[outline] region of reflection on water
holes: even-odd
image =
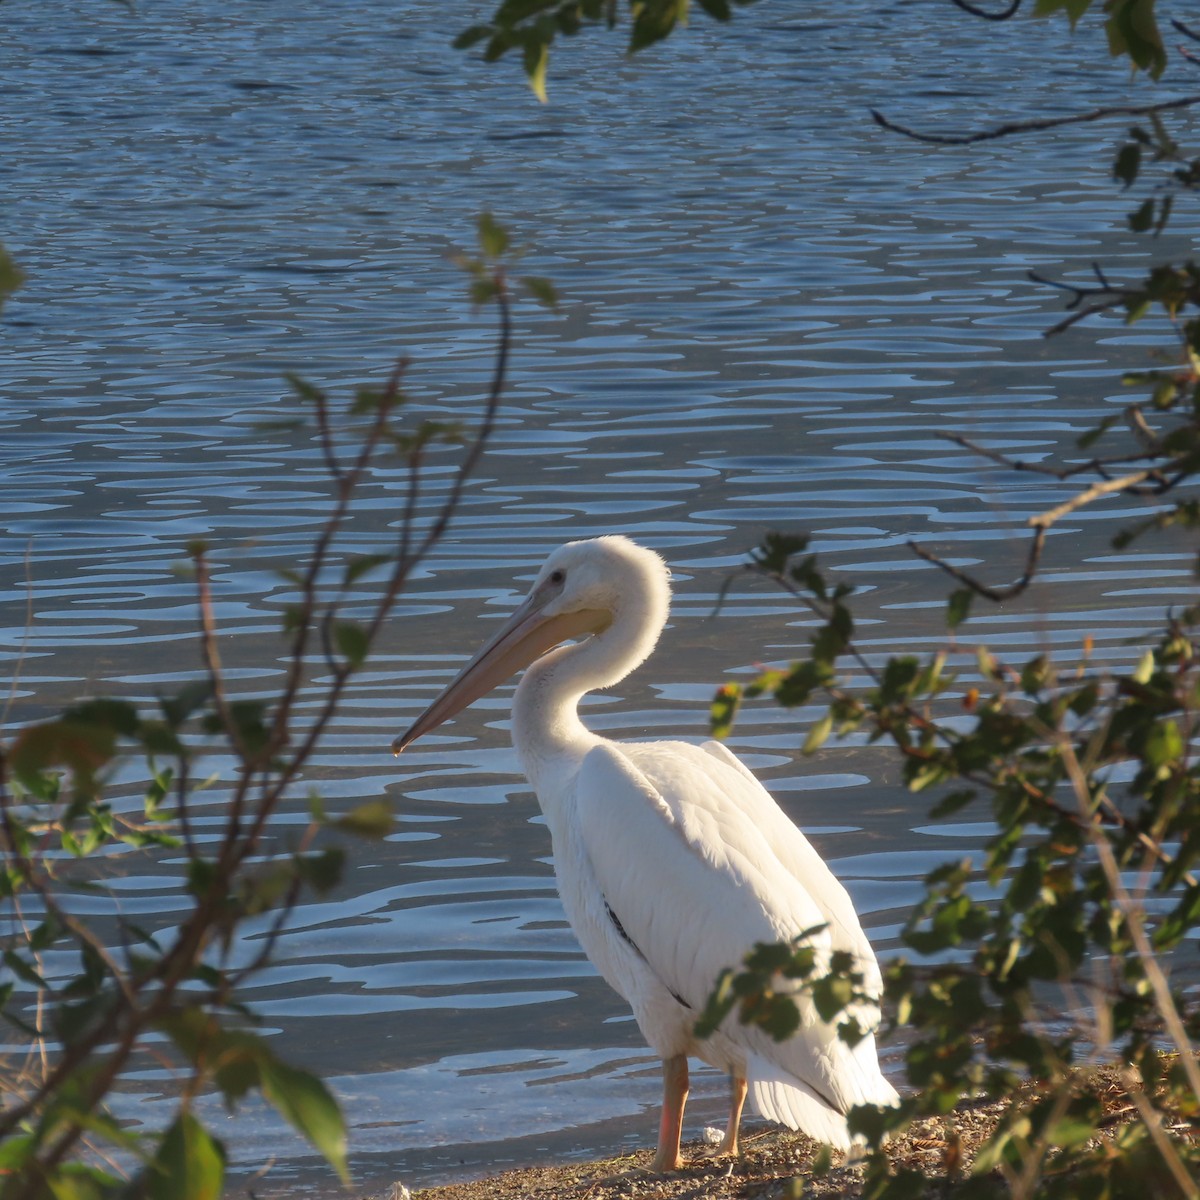
[[[561,317],[522,309],[512,388],[493,444],[450,535],[401,607],[370,670],[360,675],[313,773],[333,809],[386,795],[400,818],[392,838],[355,848],[347,880],[334,896],[302,905],[249,996],[283,1051],[335,1077],[369,1175],[412,1178],[648,1138],[658,1075],[623,1007],[581,959],[554,894],[546,834],[508,743],[506,689],[394,761],[387,745],[509,610],[549,549],[565,539],[622,531],[663,552],[677,579],[674,618],[655,658],[634,678],[588,705],[593,726],[618,737],[703,735],[713,684],[800,652],[813,622],[780,597],[740,579],[711,617],[722,583],[766,525],[808,530],[826,562],[860,590],[858,623],[870,656],[940,646],[943,581],[906,549],[913,537],[997,580],[1020,570],[1022,522],[1067,494],[1055,481],[1007,473],[938,437],[951,427],[989,448],[1043,461],[1090,425],[1096,406],[1124,402],[1119,377],[1153,342],[1103,320],[1046,343],[1056,298],[1027,281],[1029,269],[1067,277],[1101,257],[1118,275],[1142,254],[1093,152],[1109,135],[1083,126],[1049,140],[943,151],[885,136],[865,115],[872,104],[927,128],[1027,115],[1057,102],[1078,109],[1128,87],[1123,69],[1047,76],[1039,60],[1051,25],[1011,26],[1000,42],[946,6],[850,3],[831,24],[763,5],[718,34],[701,21],[677,42],[630,63],[602,38],[562,53],[549,108],[532,103],[511,66],[488,67],[452,52],[441,4],[295,5],[283,22],[263,8],[190,0],[137,13],[79,4],[50,23],[35,9],[4,7],[6,111],[22,123],[6,152],[3,239],[30,277],[6,311],[0,378],[0,657],[23,661],[17,717],[37,717],[86,688],[149,698],[197,675],[192,589],[172,571],[190,538],[213,543],[226,662],[246,693],[267,694],[282,678],[278,621],[293,588],[276,573],[302,555],[329,504],[319,451],[307,436],[256,429],[285,408],[284,370],[344,392],[407,353],[418,416],[469,418],[490,375],[492,331],[467,305],[446,248],[470,238],[475,213],[488,206],[530,244],[529,271],[551,275],[567,298]],[[837,867],[885,954],[925,870],[980,843],[982,826],[931,827],[883,755],[853,739],[800,759],[805,719],[751,705],[731,741]],[[1130,558],[1109,553],[1112,516],[1087,512],[1054,529],[1057,556],[1032,600],[985,613],[967,628],[1016,659],[1043,649],[1069,659],[1089,632],[1098,658],[1116,662],[1190,584],[1186,559],[1157,544]],[[80,902],[169,927],[180,905],[175,861],[136,862],[108,897]],[[305,1150],[254,1109],[225,1131],[241,1162],[284,1153],[290,1189],[324,1178]],[[386,548],[404,491],[402,472],[385,463],[369,477],[350,539],[357,554]],[[171,1079],[148,1070],[121,1103],[130,1116],[153,1121]],[[221,763],[196,825],[215,837],[231,768]],[[718,1113],[722,1081],[702,1073],[695,1120]],[[282,840],[305,819],[300,799],[275,827]],[[251,956],[266,926],[247,928],[239,953]],[[27,575],[36,618],[26,630]]]

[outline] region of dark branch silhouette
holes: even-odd
[[[1001,602],[1018,596],[1029,586],[1036,573],[1044,547],[1048,525],[1036,525],[1034,535],[1029,548],[1023,573],[1017,580],[1006,586],[993,586],[985,584],[913,541],[907,543],[910,550],[919,557],[937,567],[973,592],[995,602]]]
[[[951,0],[955,5],[969,14],[982,19],[999,22],[1010,19],[1019,11],[1022,0],[1012,0],[1007,8],[993,12],[976,7],[966,0]]]
[[[1031,132],[1038,132],[1064,126],[1082,124],[1118,116],[1141,116],[1188,107],[1200,103],[1200,94],[1152,104],[1105,106],[1083,113],[1018,122],[1008,122],[992,129],[963,134],[932,134],[920,132],[895,122],[875,109],[870,109],[873,120],[883,128],[918,141],[931,144],[961,146]]]
[[[1200,42],[1200,31],[1194,30],[1182,21],[1176,18],[1171,18],[1171,24],[1176,30],[1188,38],[1194,41]]]

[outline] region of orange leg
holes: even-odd
[[[731,1078],[731,1101],[729,1121],[723,1140],[713,1152],[715,1156],[722,1157],[726,1156],[737,1157],[739,1153],[738,1134],[742,1112],[748,1088],[746,1079],[735,1074]]]
[[[687,1058],[683,1053],[663,1060],[663,1076],[664,1094],[657,1152],[650,1168],[657,1172],[674,1171],[681,1167],[680,1145],[684,1110],[689,1090]]]

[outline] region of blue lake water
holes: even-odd
[[[554,892],[547,835],[507,740],[507,688],[395,760],[388,745],[512,607],[549,549],[570,538],[623,532],[661,551],[677,579],[674,616],[655,656],[633,679],[589,704],[593,726],[617,737],[703,737],[714,686],[802,652],[812,622],[783,597],[741,576],[714,617],[719,590],[766,527],[810,531],[826,565],[855,586],[862,643],[872,655],[939,648],[946,580],[907,550],[912,538],[998,582],[1020,573],[1024,520],[1066,498],[1071,486],[1003,470],[940,438],[951,428],[996,451],[1046,460],[1129,397],[1121,373],[1151,364],[1163,331],[1099,318],[1048,341],[1062,299],[1027,273],[1084,281],[1097,259],[1116,277],[1145,263],[1150,243],[1130,233],[1103,155],[1121,129],[1090,126],[954,151],[905,141],[874,126],[869,106],[924,129],[959,129],[1145,95],[1122,66],[1105,66],[1094,34],[1031,21],[988,27],[935,0],[848,1],[833,19],[783,0],[760,4],[720,31],[699,16],[686,34],[632,62],[602,34],[555,52],[548,107],[534,102],[514,61],[488,66],[448,45],[480,6],[366,0],[354,5],[195,0],[123,6],[0,6],[1,239],[29,276],[0,323],[0,661],[20,669],[9,724],[42,716],[85,691],[150,698],[198,672],[193,587],[174,570],[194,537],[213,545],[222,652],[238,688],[263,695],[282,682],[281,611],[294,589],[275,572],[300,561],[328,509],[320,450],[309,434],[257,428],[291,411],[285,371],[346,396],[406,354],[416,416],[472,420],[491,373],[495,332],[487,313],[472,313],[452,249],[471,245],[476,214],[489,208],[528,246],[527,271],[552,277],[564,297],[560,314],[519,306],[510,387],[496,434],[450,533],[402,603],[370,667],[358,676],[311,776],[333,810],[386,796],[399,821],[385,842],[354,845],[346,880],[332,897],[304,902],[247,998],[282,1052],[327,1074],[346,1105],[360,1180],[417,1182],[649,1141],[659,1073],[627,1014],[574,945]],[[801,758],[810,709],[787,715],[761,704],[745,711],[731,740],[843,877],[884,954],[930,866],[979,846],[985,823],[933,827],[885,754],[851,739]],[[1043,581],[1022,601],[980,613],[957,648],[969,680],[976,638],[1018,662],[1043,650],[1070,660],[1090,634],[1099,659],[1124,662],[1166,606],[1193,595],[1187,554],[1163,541],[1117,557],[1108,544],[1116,524],[1145,512],[1125,500],[1056,525]],[[255,1106],[229,1119],[213,1116],[243,1167],[276,1157],[261,1193],[321,1190],[329,1177],[306,1148]],[[175,863],[131,856],[102,910],[169,927],[183,909]],[[386,549],[404,498],[403,472],[387,465],[368,477],[352,528],[356,552]],[[152,1066],[131,1082],[118,1107],[133,1120],[160,1120],[173,1076]],[[700,1073],[688,1132],[721,1112],[724,1081]],[[219,762],[196,827],[218,826],[231,766]],[[273,829],[280,845],[307,819],[303,791]]]

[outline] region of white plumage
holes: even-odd
[[[813,926],[826,926],[814,939],[820,957],[839,949],[853,953],[869,993],[881,990],[880,970],[848,895],[806,839],[742,763],[720,743],[614,743],[588,731],[578,717],[578,702],[586,692],[618,683],[650,654],[666,622],[669,603],[668,571],[659,556],[620,536],[566,544],[550,555],[521,608],[394,746],[397,752],[527,665],[513,707],[513,739],[550,828],[558,886],[569,921],[591,962],[631,1006],[647,1043],[664,1059],[664,1103],[655,1168],[677,1168],[689,1054],[700,1057],[734,1078],[730,1126],[718,1152],[736,1154],[741,1105],[747,1091],[759,1113],[842,1149],[851,1145],[845,1114],[855,1103],[895,1104],[897,1095],[880,1071],[872,1035],[850,1048],[799,993],[801,1028],[783,1044],[731,1017],[712,1038],[698,1042],[691,1029],[722,969],[737,965],[756,942],[784,941]],[[866,1004],[855,1014],[867,1029],[878,1025],[878,1007]]]

